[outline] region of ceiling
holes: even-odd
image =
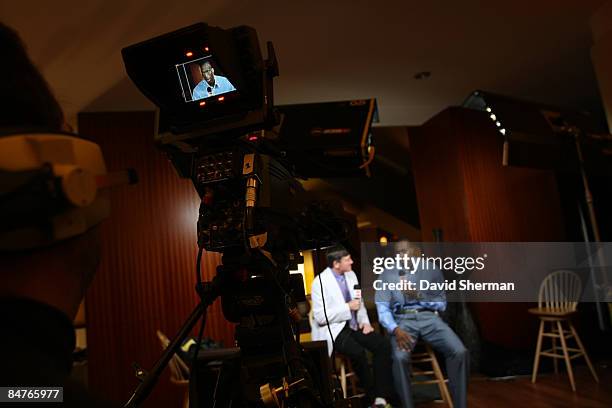
[[[283,104],[374,97],[378,99],[381,125],[415,125],[423,122],[446,106],[460,104],[473,89],[483,89],[536,101],[598,111],[601,105],[589,54],[592,41],[588,19],[605,0],[585,0],[574,2],[553,0],[463,1],[432,0],[426,1],[302,0],[220,0],[171,2],[158,0],[106,0],[80,1],[66,0],[26,2],[0,0],[0,19],[18,30],[28,47],[32,58],[40,68],[58,97],[71,121],[79,111],[150,109],[150,105],[131,84],[124,72],[120,56],[121,47],[200,21],[223,27],[246,24],[257,29],[262,46],[267,39],[274,42],[282,74],[275,82],[276,103]],[[430,78],[418,80],[413,76],[420,71],[431,71]]]

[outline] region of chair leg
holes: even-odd
[[[357,389],[356,378],[352,364],[351,360],[346,360],[346,366],[348,370],[347,371],[353,375],[348,376],[347,389],[347,394],[350,386],[350,390],[351,396],[355,396],[357,393]]]
[[[188,387],[185,391],[183,401],[183,408],[189,408],[189,391]]]
[[[449,408],[453,408],[453,403],[441,369],[439,365],[436,357],[433,351],[429,345],[427,345],[427,350],[432,358],[431,362],[441,396],[443,400],[448,406]]]
[[[569,326],[572,333],[575,339],[577,344],[581,351],[594,378],[597,383],[599,383],[599,380],[595,370],[581,341],[576,330],[575,329],[571,321],[568,321]]]
[[[346,399],[347,397],[347,386],[346,369],[344,361],[340,361],[340,380],[344,398]]]
[[[538,335],[536,350],[534,361],[534,364],[532,374],[532,383],[535,383],[539,366],[540,355],[544,330],[544,320],[540,320],[539,334]]]
[[[445,382],[443,378],[442,384],[441,382],[443,392],[445,396],[444,398],[448,406],[448,408],[454,408],[454,406],[453,401],[448,388],[446,381]]]
[[[575,392],[576,390],[571,362],[567,346],[563,332],[561,321],[557,321],[557,325],[560,335],[560,339],[564,357],[567,371],[572,390]]]
[[[357,384],[357,380],[354,374],[350,378],[350,384],[351,392],[353,396],[358,394]]]
[[[557,339],[553,337],[552,339],[551,337],[552,342],[553,352],[555,355],[557,351]],[[558,374],[558,360],[557,358],[553,358],[554,372],[556,374]],[[550,322],[551,324],[551,332],[555,332],[554,327],[555,326],[554,322]]]

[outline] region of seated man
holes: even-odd
[[[363,302],[355,297],[355,285],[359,285],[357,278],[351,267],[353,262],[349,253],[342,247],[331,249],[327,256],[328,267],[313,280],[311,293],[313,313],[312,340],[326,340],[328,345],[328,352],[331,357],[334,345],[336,350],[350,358],[357,375],[366,392],[367,398],[377,407],[387,407],[386,399],[392,397],[393,391],[391,377],[391,366],[390,345],[388,339],[375,332],[371,325]],[[373,352],[374,377],[370,374],[366,350]]]
[[[446,307],[446,297],[443,291],[428,291],[424,292],[414,291],[388,290],[376,290],[376,305],[380,322],[391,336],[393,363],[393,376],[396,387],[405,408],[413,407],[410,380],[410,353],[420,337],[445,357],[450,386],[450,390],[455,408],[465,408],[467,404],[468,352],[459,338],[439,316],[438,312],[444,311]],[[424,278],[431,281],[442,281],[442,273],[438,270],[425,270],[420,266],[416,271],[387,270],[381,276],[382,282],[395,283],[405,279],[415,282],[418,289],[418,280]],[[397,253],[418,257],[421,253],[404,241],[397,244]]]

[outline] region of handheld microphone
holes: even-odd
[[[402,285],[404,288],[408,279],[406,270],[403,270],[403,269],[399,271],[399,276],[400,282]]]
[[[362,297],[361,292],[361,288],[359,284],[355,284],[354,287],[354,289],[355,299],[360,300],[361,300]]]

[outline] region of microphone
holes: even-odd
[[[354,287],[354,292],[356,301],[357,300],[361,300],[362,296],[361,292],[361,288],[359,284],[355,284]]]
[[[399,277],[402,290],[405,292],[408,279],[406,270],[403,270],[403,269],[399,271]]]

